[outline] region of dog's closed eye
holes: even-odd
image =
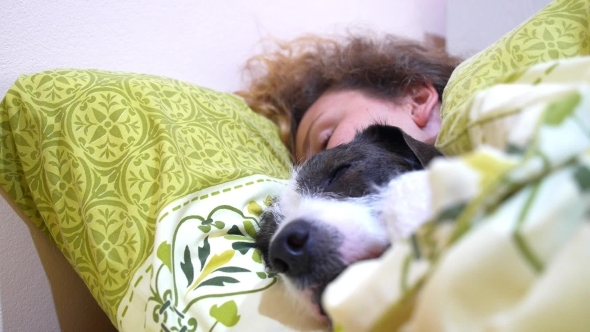
[[[351,166],[350,164],[343,164],[338,166],[331,172],[328,175],[322,182],[322,188],[324,189],[331,185],[331,184],[335,182],[349,170]]]

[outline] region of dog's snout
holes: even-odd
[[[280,273],[286,273],[290,275],[299,275],[308,272],[309,266],[309,244],[311,236],[312,228],[308,222],[304,220],[294,220],[284,227],[273,240],[270,246],[269,253],[270,262],[275,270]]]

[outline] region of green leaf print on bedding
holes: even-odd
[[[240,313],[256,305],[251,299],[277,283],[277,276],[266,272],[259,252],[254,249],[254,236],[258,226],[258,219],[252,199],[242,194],[248,187],[229,183],[219,187],[235,189],[229,192],[213,188],[208,191],[224,192],[219,195],[211,195],[207,191],[196,193],[168,207],[160,214],[152,256],[134,273],[132,288],[126,295],[118,312],[119,322],[123,331],[147,330],[180,331],[207,331],[220,330],[237,324],[236,329],[248,327],[240,327]],[[263,188],[282,188],[273,180],[263,177],[264,182],[254,181],[250,177],[235,183],[256,183]],[[266,201],[266,195],[257,197],[256,205],[263,207]],[[146,311],[150,313],[148,321],[137,321],[134,317],[142,317]],[[227,205],[228,201],[235,202],[235,206]],[[241,193],[234,188],[242,188]],[[201,226],[210,226],[207,230]]]
[[[210,315],[223,325],[230,327],[236,325],[240,319],[240,315],[237,314],[237,304],[233,301],[229,301],[218,307],[217,305],[212,306],[210,310]]]

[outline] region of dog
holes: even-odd
[[[328,321],[321,304],[321,297],[326,286],[333,280],[349,265],[357,261],[379,257],[395,240],[410,235],[428,216],[429,197],[406,197],[404,193],[408,187],[419,188],[428,187],[428,178],[423,169],[434,158],[441,155],[433,146],[416,140],[397,127],[375,124],[359,132],[352,141],[318,153],[294,169],[286,188],[261,215],[260,228],[254,244],[260,251],[267,269],[280,275],[290,293],[319,320]]]

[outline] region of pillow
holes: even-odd
[[[289,153],[278,138],[278,128],[268,120],[252,112],[240,98],[167,78],[146,75],[87,70],[54,70],[20,77],[8,92],[0,105],[0,185],[34,224],[51,238],[67,258],[115,325],[122,331],[136,331],[148,329],[205,330],[236,326],[249,330],[254,324],[284,328],[285,322],[273,316],[273,306],[264,305],[264,299],[273,296],[262,292],[277,283],[277,277],[266,273],[259,255],[252,247],[261,208],[282,188],[290,170]]]
[[[436,143],[437,148],[447,155],[457,155],[473,150],[473,144],[468,134],[468,127],[479,126],[486,122],[470,120],[470,107],[477,92],[485,89],[499,82],[508,83],[515,81],[530,67],[536,64],[553,60],[590,54],[590,16],[589,12],[590,0],[556,0],[541,11],[505,35],[489,47],[460,64],[453,73],[443,94],[443,102],[441,107],[442,127]],[[511,114],[495,114],[494,118],[504,117]]]

